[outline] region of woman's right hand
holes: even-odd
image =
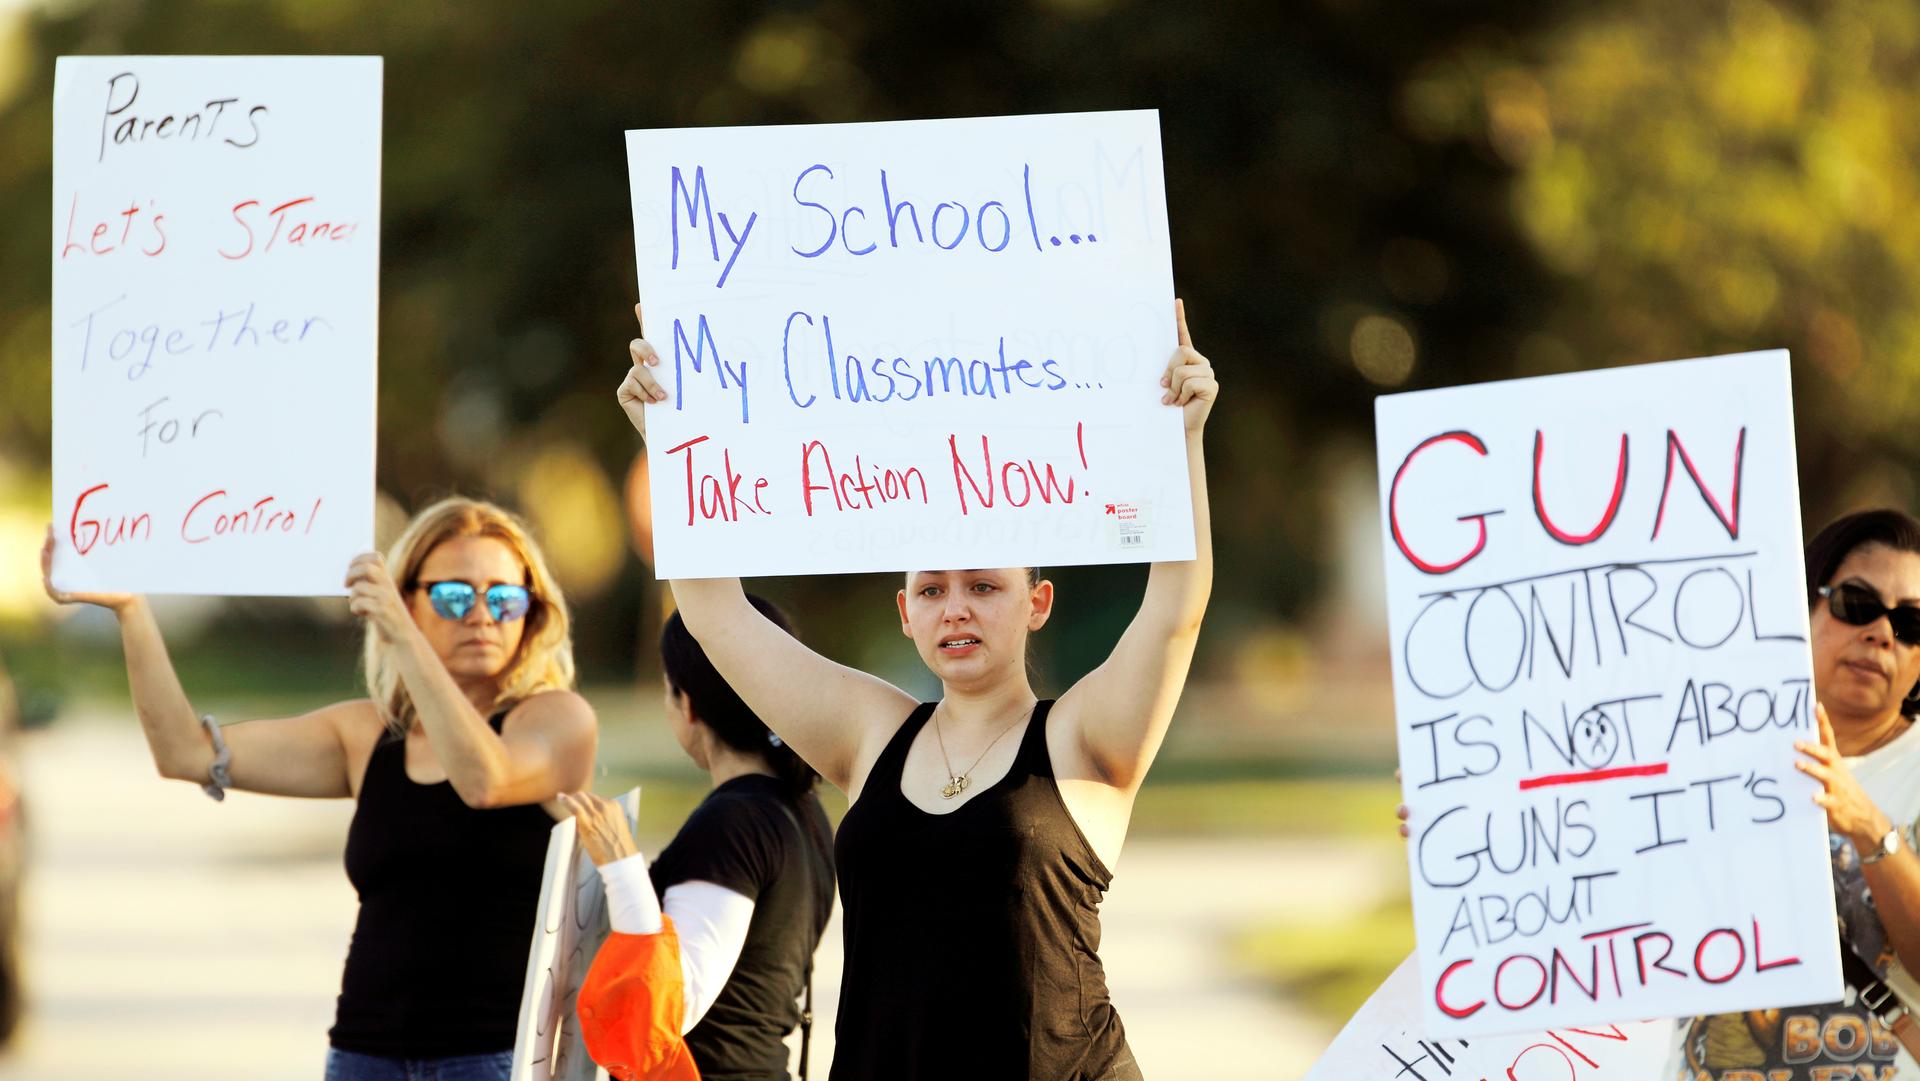
[[[54,529],[50,524],[41,552],[41,566],[44,589],[49,598],[61,605],[80,603],[92,604],[109,609],[117,615],[139,599],[137,594],[114,593],[70,592],[59,590],[52,584],[51,577],[55,539]]]
[[[596,866],[601,866],[638,853],[624,810],[613,800],[587,792],[571,793],[558,793],[557,800],[576,820],[579,840]]]
[[[645,437],[644,404],[667,401],[667,394],[650,369],[660,365],[660,357],[652,345],[643,337],[638,337],[629,342],[631,368],[617,389],[617,400],[636,431]],[[641,322],[641,304],[635,303],[634,310],[637,323]]]

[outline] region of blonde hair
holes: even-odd
[[[492,503],[452,496],[419,511],[388,551],[386,561],[394,581],[403,594],[417,584],[416,577],[429,554],[445,540],[462,537],[492,537],[506,544],[526,570],[532,601],[517,651],[499,678],[495,707],[508,706],[544,691],[572,689],[575,678],[569,616],[564,597],[529,530],[519,518]],[[402,738],[414,724],[417,712],[392,657],[391,648],[370,625],[365,638],[363,661],[369,694],[393,736]]]

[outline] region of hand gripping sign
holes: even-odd
[[[378,57],[62,57],[55,75],[52,323],[54,584],[62,590],[221,594],[340,595],[349,558],[372,547],[382,66]]]
[[[1386,396],[1377,401],[1380,483],[1399,752],[1412,833],[1408,845],[1426,1033],[1446,1037],[1754,1009],[1839,999],[1841,988],[1823,812],[1811,802],[1813,782],[1793,769],[1793,741],[1816,738],[1787,355],[1769,352]]]
[[[839,125],[628,132],[640,296],[669,400],[646,409],[657,572],[662,578],[1173,560],[1193,557],[1187,468],[1179,412],[1161,407],[1158,380],[1175,345],[1169,246],[1156,113],[1136,112]]]
[[[577,1014],[577,999],[599,949],[611,933],[604,886],[597,870],[578,839],[577,820],[569,816],[555,824],[551,831],[517,1024],[511,1076],[514,1081],[607,1081],[608,1073],[588,1056]],[[631,828],[636,824],[641,790],[635,787],[618,799]]]

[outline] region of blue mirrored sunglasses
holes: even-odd
[[[473,584],[463,581],[439,581],[424,584],[430,604],[435,613],[445,619],[453,621],[463,620],[477,603],[479,592]],[[509,622],[526,617],[530,608],[532,595],[524,585],[496,584],[485,589],[487,609],[495,622]]]

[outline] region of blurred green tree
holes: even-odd
[[[1380,391],[1786,344],[1798,354],[1803,478],[1810,520],[1861,497],[1912,501],[1913,455],[1897,437],[1920,361],[1920,322],[1905,303],[1920,273],[1913,79],[1920,16],[1905,5],[1718,0],[1704,5],[1334,0],[1168,5],[1129,0],[999,0],[863,5],[842,0],[621,4],[598,0],[385,4],[364,0],[79,0],[20,11],[0,37],[0,247],[0,454],[45,469],[51,65],[59,53],[378,53],[387,57],[380,483],[407,504],[450,489],[515,498],[531,462],[540,478],[589,476],[599,523],[635,444],[607,396],[623,365],[634,290],[622,130],[636,127],[817,122],[1146,107],[1161,109],[1176,273],[1199,339],[1229,387],[1212,438],[1222,585],[1200,664],[1231,650],[1241,628],[1307,611],[1333,563],[1377,556],[1328,550],[1332,471],[1369,451],[1371,396]],[[850,657],[898,656],[886,584],[766,582],[828,649]],[[1042,662],[1058,685],[1097,661],[1132,609],[1137,567],[1063,571],[1072,634],[1042,636]],[[639,643],[632,613],[644,571],[601,547],[582,557],[612,579],[583,597],[586,662],[623,666]]]

